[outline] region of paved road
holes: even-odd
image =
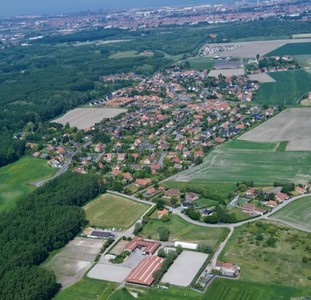
[[[181,218],[194,225],[213,228],[227,228],[231,230],[231,229],[262,219],[267,219],[278,211],[283,208],[287,205],[295,201],[306,197],[310,197],[311,196],[310,192],[309,194],[305,194],[294,197],[289,200],[285,201],[281,204],[276,207],[270,212],[264,215],[260,216],[254,218],[239,222],[230,224],[211,224],[205,223],[198,221],[193,220],[186,215],[182,213],[180,208],[174,208],[167,206],[173,213],[174,214],[180,216]],[[117,192],[109,191],[110,193],[131,199],[131,200],[146,204],[148,204],[154,206],[155,204],[148,201],[137,198],[134,196],[130,196]],[[285,224],[287,223],[280,221],[278,221]],[[290,224],[287,224],[293,227],[295,227]]]

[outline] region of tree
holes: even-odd
[[[159,239],[162,241],[168,241],[169,239],[169,230],[165,227],[159,227],[158,229]]]
[[[161,199],[159,199],[156,204],[157,209],[159,210],[163,210],[165,207],[165,202]]]
[[[143,229],[143,225],[139,222],[137,222],[134,227],[134,229],[133,234],[136,235]]]

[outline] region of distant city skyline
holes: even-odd
[[[228,0],[152,0],[78,0],[55,0],[51,1],[41,0],[0,0],[0,17],[7,17],[26,14],[28,15],[47,14],[49,15],[54,14],[91,10],[106,9],[118,9],[141,8],[170,5],[183,5],[206,4],[220,2],[228,2]]]

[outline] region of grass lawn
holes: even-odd
[[[307,279],[311,277],[311,261],[304,263],[301,258],[306,257],[311,259],[311,254],[309,249],[311,249],[311,234],[306,233],[287,226],[267,221],[258,221],[236,228],[232,236],[218,259],[228,262],[233,262],[237,264],[241,267],[241,280],[249,282],[256,282],[270,284],[285,284],[292,287],[302,288],[306,291],[311,292],[311,280]],[[275,245],[269,243],[273,238],[275,242]]]
[[[201,71],[208,69],[212,69],[215,63],[215,62],[212,58],[208,57],[197,57],[195,58],[189,59],[188,61],[190,65],[190,68],[193,69]]]
[[[294,71],[289,71],[269,73],[269,75],[277,82],[269,83],[263,83],[260,88],[255,98],[255,102],[262,104],[277,105],[297,105],[297,101],[304,95],[308,93],[311,89],[311,75],[303,70],[296,70]]]
[[[194,225],[189,223],[178,216],[172,215],[170,220],[166,222],[160,221],[162,220],[150,219],[144,227],[142,233],[146,237],[150,237],[153,239],[159,239],[158,228],[161,227],[165,227],[170,231],[169,238],[170,241],[177,241],[175,240],[184,241],[203,241],[207,243],[211,247],[215,247],[218,242],[225,237],[228,232],[228,230],[224,228],[209,228],[201,226]]]
[[[58,300],[96,300],[94,299],[102,300],[106,300],[113,290],[117,285],[113,283],[100,280],[92,279],[85,277],[79,281],[79,282],[57,294],[57,296],[53,299]]]
[[[235,184],[231,183],[223,183],[195,182],[183,182],[169,181],[162,184],[166,186],[166,187],[171,188],[176,188],[183,192],[187,191],[187,188],[194,188],[198,193],[201,191],[209,191],[211,195],[209,196],[213,200],[218,200],[218,198],[227,199],[229,194],[234,191],[236,187]],[[215,196],[215,199],[212,197]]]
[[[126,51],[122,52],[117,52],[109,56],[110,59],[117,59],[128,58],[132,58],[137,56],[137,52],[135,51]]]
[[[207,155],[203,163],[200,165],[180,173],[173,178],[183,186],[185,181],[190,185],[200,183],[235,183],[239,182],[253,180],[256,185],[270,185],[276,182],[308,182],[311,178],[311,173],[310,169],[311,161],[311,152],[298,151],[294,152],[290,151],[285,152],[273,151],[260,151],[237,149],[233,149],[217,148]]]
[[[56,170],[52,168],[47,165],[47,161],[39,158],[25,157],[14,163],[1,168],[0,169],[0,211],[7,210],[15,206],[16,202],[28,193],[32,191],[34,187],[28,184],[30,182],[50,177],[55,174]]]
[[[149,206],[144,204],[133,201],[126,198],[107,193],[103,195],[92,201],[85,206],[86,216],[89,221],[91,226],[106,227],[120,227],[125,228],[129,227],[147,210]]]
[[[277,146],[277,143],[269,142],[254,142],[252,141],[240,140],[235,139],[221,145],[220,147],[224,149],[234,149],[253,150],[258,150],[265,151],[263,150],[271,151],[275,150]]]
[[[203,197],[199,199],[194,203],[198,204],[199,207],[211,207],[219,204],[219,202],[211,199],[207,199]]]
[[[290,287],[278,285],[265,284],[253,283],[243,281],[229,280],[224,279],[216,278],[208,288],[207,292],[205,294],[203,299],[222,300],[247,300],[245,299],[254,300],[280,300],[291,299],[291,297],[305,295],[302,290]]]
[[[243,220],[250,219],[251,217],[250,215],[243,212],[242,211],[240,208],[236,207],[230,210],[230,213],[234,213],[237,219],[237,221],[241,221]]]
[[[273,219],[280,220],[306,230],[311,230],[311,197],[306,197],[291,203],[276,213],[272,216]]]
[[[307,43],[292,43],[286,44],[279,48],[267,54],[267,56],[277,56],[292,55],[290,56],[299,55],[306,55],[311,54],[311,43],[305,42]]]

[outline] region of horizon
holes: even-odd
[[[108,0],[55,0],[50,2],[46,2],[41,0],[0,0],[0,17],[2,18],[26,15],[49,15],[65,13],[73,13],[83,11],[104,9],[105,10],[116,9],[123,10],[137,8],[159,7],[168,5],[172,6],[185,5],[193,5],[208,4],[224,2],[229,2],[225,0],[162,0],[114,0],[113,2]]]

